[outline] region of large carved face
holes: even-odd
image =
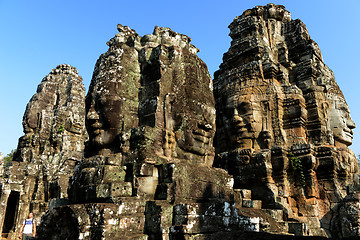
[[[121,97],[116,93],[116,87],[114,82],[106,82],[97,86],[97,90],[94,91],[94,95],[88,96],[87,101],[87,116],[86,120],[87,124],[87,128],[89,135],[90,141],[94,147],[101,148],[112,144],[115,140],[121,131],[123,123],[122,108],[123,101]]]
[[[121,44],[120,48],[117,44],[109,43],[109,51],[101,55],[96,64],[93,77],[88,94],[86,98],[86,125],[89,136],[89,140],[90,144],[88,148],[87,154],[98,154],[101,149],[109,149],[113,152],[117,152],[123,150],[119,144],[124,145],[128,143],[128,137],[132,128],[138,125],[138,89],[140,82],[140,68],[138,62],[138,55],[136,49],[125,44]]]
[[[333,101],[333,104],[328,113],[330,128],[333,132],[335,142],[336,141],[343,143],[348,146],[352,144],[353,135],[353,131],[351,130],[355,128],[355,124],[354,122],[351,118],[350,113],[348,106],[345,101],[338,99],[337,99]]]
[[[187,115],[177,114],[178,135],[178,142],[179,147],[187,152],[202,156],[208,155],[213,149],[212,145],[213,139],[215,132],[215,107],[207,106],[202,103],[198,103],[198,108],[193,108],[193,115]]]
[[[260,101],[256,101],[253,96],[239,96],[235,95],[227,99],[225,116],[226,120],[226,127],[232,144],[234,148],[254,148],[254,142],[258,137],[262,130],[263,124],[262,122],[263,120]]]
[[[184,51],[192,58],[188,58],[196,63],[186,64],[185,71],[182,69],[174,71],[179,77],[172,79],[173,85],[171,89],[172,93],[167,95],[165,106],[165,115],[166,129],[170,131],[167,134],[165,145],[168,150],[164,150],[166,155],[170,157],[169,148],[172,149],[173,156],[182,159],[187,159],[192,160],[197,163],[204,163],[208,165],[212,165],[214,153],[213,140],[215,133],[215,105],[213,95],[211,89],[211,78],[207,71],[206,65],[197,60],[193,55]],[[203,65],[199,67],[199,62]],[[169,136],[173,133],[173,137]],[[172,137],[174,139],[169,141]]]

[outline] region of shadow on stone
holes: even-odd
[[[38,232],[37,240],[71,240],[79,238],[79,225],[74,212],[68,207],[64,207],[59,209],[54,210],[50,210],[47,214],[42,217],[41,225],[38,228]]]

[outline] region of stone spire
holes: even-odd
[[[284,6],[270,4],[247,10],[230,24],[231,45],[212,83],[206,65],[197,55],[198,49],[191,44],[191,39],[168,28],[155,27],[153,33],[141,37],[134,30],[120,24],[116,27],[119,32],[107,42],[109,49],[98,58],[84,106],[84,89],[75,68],[61,64],[45,78],[27,107],[23,122],[25,135],[20,139],[13,166],[4,173],[8,176],[0,180],[0,223],[9,232],[30,209],[39,217],[49,207],[39,226],[38,239],[273,239],[302,236],[345,237],[359,235],[359,207],[360,184],[355,156],[348,148],[352,141],[352,129],[356,126],[350,118],[348,106],[331,70],[325,65],[318,46],[310,37],[305,25],[299,20],[293,20]],[[68,194],[64,191],[75,162],[78,162],[69,181]],[[87,138],[84,121],[89,137],[84,150],[84,142]]]
[[[20,138],[13,160],[13,165],[6,170],[2,189],[6,190],[1,198],[2,204],[10,198],[17,207],[12,210],[9,204],[7,209],[0,209],[0,223],[5,224],[4,228],[8,227],[9,222],[14,221],[15,227],[20,227],[22,222],[26,218],[29,211],[33,212],[39,223],[41,215],[45,213],[51,199],[66,198],[69,178],[72,174],[75,164],[82,159],[84,144],[87,138],[85,126],[85,88],[76,68],[66,64],[61,64],[51,71],[41,82],[38,86],[37,91],[28,103],[23,119],[23,126],[25,135]],[[18,217],[12,220],[5,217],[13,215]],[[16,211],[8,216],[8,211]],[[5,233],[10,229],[3,229]]]
[[[153,172],[155,164],[175,161],[175,159],[211,167],[214,158],[213,137],[215,133],[215,114],[214,101],[211,89],[211,79],[206,66],[196,55],[199,50],[190,43],[191,39],[185,35],[177,33],[168,28],[155,27],[153,34],[146,35],[141,37],[133,30],[128,27],[118,24],[119,33],[107,43],[109,47],[108,51],[100,56],[96,64],[92,80],[86,100],[87,128],[89,135],[89,143],[85,151],[85,155],[90,158],[84,160],[75,173],[72,182],[77,187],[71,188],[75,200],[76,196],[86,199],[86,194],[81,194],[79,190],[81,184],[93,184],[82,182],[78,179],[84,174],[88,175],[88,165],[95,169],[93,159],[102,156],[112,156],[115,160],[107,164],[119,166],[131,166],[139,182],[139,190],[143,189],[142,185],[153,185],[152,180],[144,180],[153,178]],[[81,168],[85,168],[86,172],[78,172]],[[98,198],[95,193],[92,197]]]
[[[323,216],[329,214],[331,205],[341,202],[346,195],[348,186],[354,184],[354,176],[359,171],[353,152],[347,148],[352,142],[352,130],[355,126],[344,97],[335,80],[333,72],[324,63],[319,47],[311,38],[304,23],[299,20],[292,20],[289,12],[281,5],[268,4],[247,10],[229,25],[232,41],[228,52],[224,54],[222,63],[214,78],[214,91],[217,114],[217,130],[215,142],[217,156],[216,165],[224,167],[235,177],[235,188],[250,188],[255,198],[260,199],[270,207],[283,207],[291,217],[312,217],[317,216],[329,236],[337,230]],[[325,209],[319,206],[329,206]],[[312,231],[319,233],[320,229]]]
[[[44,224],[39,233],[43,239],[57,231],[56,218],[66,212],[74,215],[82,231],[77,233],[80,237],[115,239],[146,239],[146,235],[151,239],[167,238],[171,235],[183,236],[185,233],[180,230],[171,230],[174,224],[182,228],[188,228],[181,219],[187,214],[187,203],[191,204],[202,213],[215,206],[226,207],[235,211],[234,206],[224,202],[233,198],[231,177],[223,170],[211,168],[214,158],[213,140],[215,132],[215,103],[212,92],[211,78],[206,65],[197,55],[198,49],[191,44],[191,39],[185,35],[177,33],[169,28],[155,27],[153,33],[140,37],[134,30],[119,24],[117,35],[108,41],[109,50],[100,56],[95,66],[94,73],[86,100],[86,125],[89,136],[89,142],[85,150],[85,157],[76,167],[69,184],[69,204],[57,206],[44,217]],[[71,235],[72,224],[68,222],[71,218],[60,220],[69,225],[62,229]],[[187,236],[200,233],[198,228],[187,230]],[[181,209],[173,217],[173,209],[176,205]],[[119,223],[119,227],[115,229],[108,222]],[[237,222],[241,220],[237,216],[232,219]],[[206,204],[195,205],[198,200]],[[227,223],[222,223],[220,227],[225,228]],[[104,217],[104,224],[99,224]]]

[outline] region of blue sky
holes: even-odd
[[[84,85],[88,88],[96,60],[107,48],[106,42],[117,33],[116,27],[118,23],[129,26],[134,29],[141,35],[152,33],[154,26],[170,27],[177,32],[185,34],[192,38],[192,42],[200,51],[199,55],[208,66],[211,75],[215,72],[222,61],[222,56],[230,47],[230,40],[228,26],[236,16],[241,15],[244,10],[259,5],[266,5],[269,1],[256,0],[216,1],[123,1],[107,0],[101,1],[65,0],[59,1],[39,0],[35,1],[21,0],[0,0],[0,115],[0,152],[6,154],[17,147],[18,138],[23,135],[22,126],[22,118],[27,104],[44,76],[59,64],[65,63],[75,66],[84,80]],[[346,0],[342,1],[328,0],[274,1],[272,3],[285,5],[292,15],[293,19],[299,18],[306,24],[312,38],[319,44],[326,64],[334,71],[336,79],[346,98],[353,118],[360,129],[360,97],[359,64],[360,48],[359,39],[360,35],[359,0]],[[354,142],[351,148],[356,154],[360,154],[360,130],[355,128]]]

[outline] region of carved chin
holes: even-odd
[[[248,137],[237,137],[239,138],[232,139],[232,144],[233,144],[235,148],[252,148],[253,143],[252,139],[254,138]]]
[[[94,137],[93,137],[92,141],[95,146],[102,146],[103,145],[102,140],[102,138],[100,134],[98,135],[97,135]]]
[[[231,135],[232,142],[235,143],[242,143],[243,141],[252,140],[250,139],[255,139],[256,137],[254,132],[244,131],[240,134],[237,134]]]
[[[203,148],[200,146],[189,146],[187,149],[188,151],[197,155],[204,156],[206,155],[207,151]]]
[[[185,142],[187,143],[179,144],[183,146],[182,148],[186,151],[197,155],[204,156],[208,154],[209,150],[209,139],[205,139],[207,140],[206,142],[202,141],[200,141],[196,138],[192,138],[191,141]]]
[[[93,140],[94,145],[99,146],[103,146],[108,145],[112,143],[114,139],[113,134],[109,134],[109,133],[102,130],[101,130],[99,134],[94,137]]]

